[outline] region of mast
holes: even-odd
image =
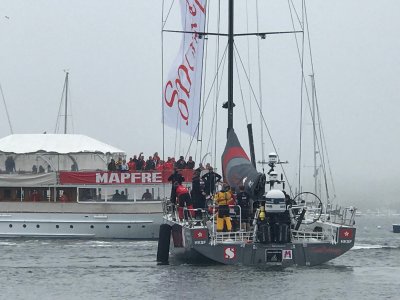
[[[65,85],[65,107],[64,124],[64,134],[68,133],[67,132],[67,115],[68,105],[67,107],[68,99],[68,80],[69,72],[66,72]]]
[[[229,13],[228,36],[228,131],[233,128],[233,72],[233,68],[234,34],[234,0],[229,0],[229,7],[228,9]]]

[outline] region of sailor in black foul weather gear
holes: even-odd
[[[252,207],[250,201],[250,196],[244,191],[244,187],[242,184],[239,188],[239,190],[240,190],[236,197],[237,199],[237,205],[240,206],[241,216],[241,228],[245,230],[245,231],[249,231],[250,229],[251,216],[252,212]]]
[[[222,177],[218,174],[214,172],[213,173],[213,168],[210,167],[208,173],[204,174],[201,178],[204,182],[205,186],[205,192],[207,195],[211,195],[214,194],[215,190],[215,187],[216,183],[220,181]]]
[[[169,176],[168,179],[171,183],[172,184],[170,201],[174,204],[176,203],[176,183],[180,184],[184,181],[184,177],[179,173],[177,168],[174,168],[174,173]]]

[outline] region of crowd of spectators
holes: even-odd
[[[149,156],[147,160],[145,158],[142,153],[135,155],[127,160],[120,158],[116,161],[113,158],[108,165],[108,171],[126,171],[159,170],[157,171],[166,170],[173,170],[174,168],[181,169],[189,169],[193,170],[195,167],[195,163],[192,158],[192,156],[189,156],[187,162],[182,155],[176,161],[174,157],[170,157],[165,161],[160,159],[158,152],[155,152],[153,156]],[[199,167],[202,167],[200,163]]]

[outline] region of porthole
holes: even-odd
[[[59,227],[59,225],[56,225],[57,230]]]
[[[70,225],[71,230],[73,227],[73,225]]]
[[[36,228],[40,228],[40,225],[38,224],[37,223]]]
[[[142,224],[142,228],[145,228],[147,226],[143,225]]]
[[[94,225],[91,225],[90,228],[93,229],[94,227]]]
[[[11,224],[9,224],[9,227],[12,228],[14,226]]]
[[[109,227],[109,225],[106,225],[107,230]]]
[[[131,228],[131,225],[128,225],[127,228]]]
[[[26,228],[28,226],[25,224],[23,224],[23,228]]]

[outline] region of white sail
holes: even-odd
[[[165,125],[175,128],[178,126],[183,132],[194,135],[197,129],[199,120],[203,55],[203,49],[204,39],[199,36],[198,32],[204,32],[205,18],[205,6],[206,0],[180,0],[182,24],[182,30],[187,33],[182,34],[182,39],[179,51],[164,83],[163,90],[163,121]]]

